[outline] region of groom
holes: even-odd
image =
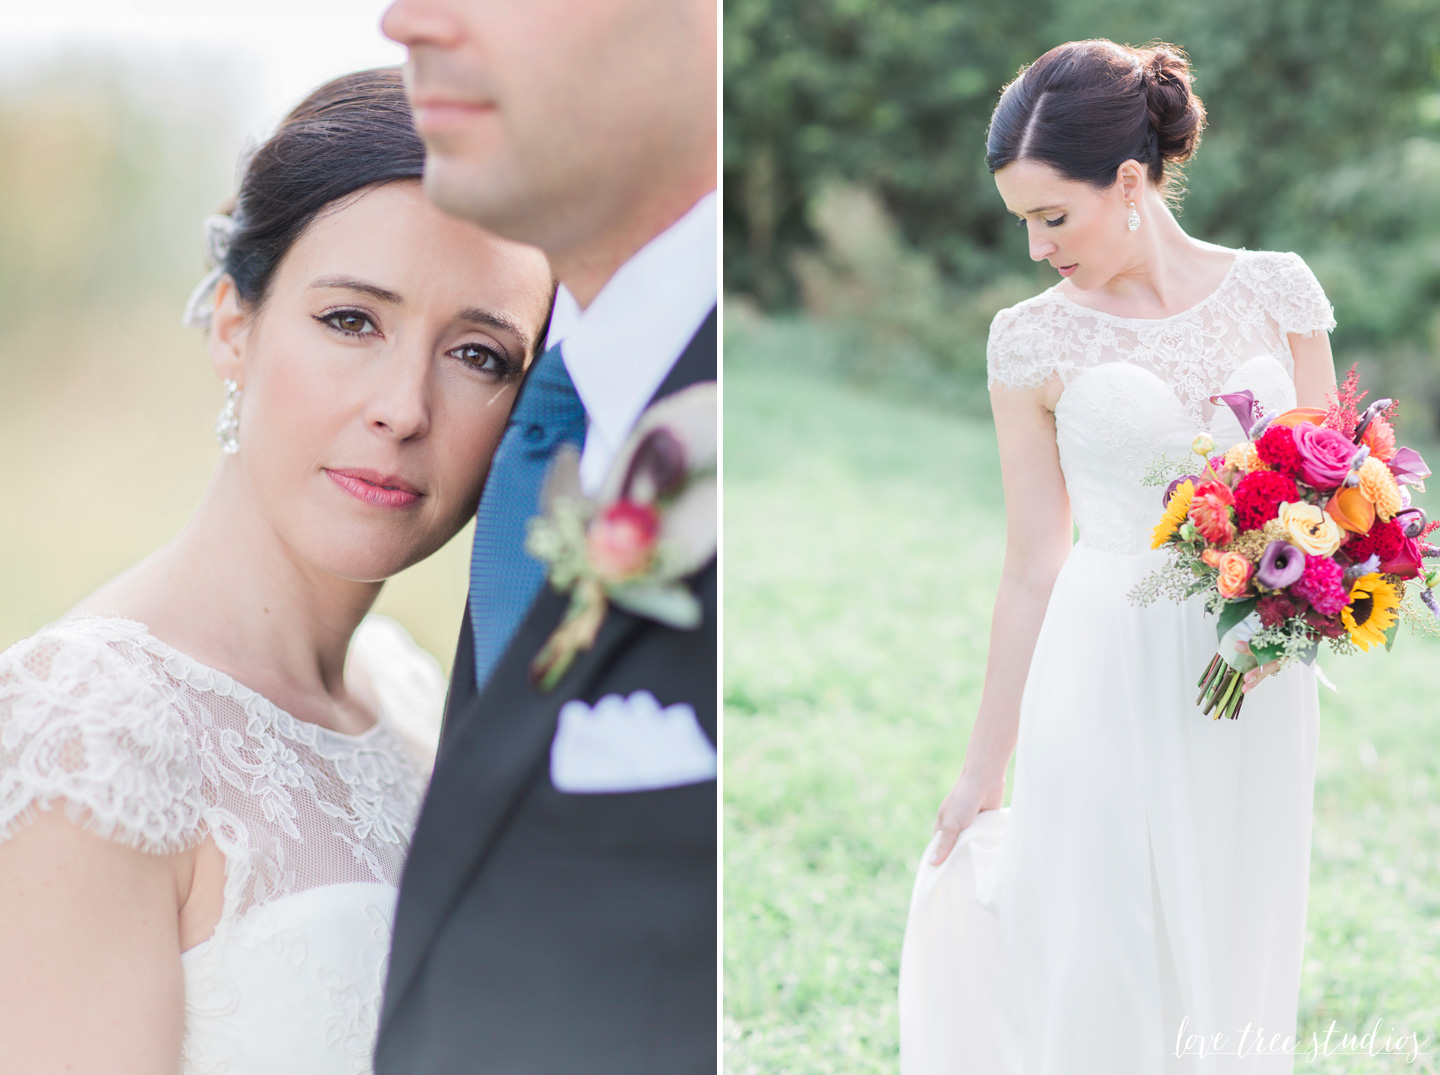
[[[566,618],[571,598],[546,582],[548,568],[524,550],[527,520],[541,511],[541,482],[558,459],[578,450],[578,484],[589,496],[614,487],[635,450],[632,430],[656,401],[703,400],[717,373],[716,8],[714,0],[398,0],[384,16],[383,32],[409,48],[407,83],[427,151],[425,190],[441,208],[546,251],[562,284],[548,349],[529,371],[490,473],[477,518],[469,604],[459,643],[439,754],[401,887],[375,1061],[377,1074],[698,1075],[717,1067],[716,596],[714,546],[682,581],[700,622],[675,627],[610,603],[589,646],[561,644],[575,659],[553,684],[537,683],[531,664]],[[653,489],[673,479],[677,457],[666,445],[646,442]],[[700,420],[714,438],[714,405],[707,403]]]

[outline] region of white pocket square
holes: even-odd
[[[702,729],[692,706],[681,702],[662,708],[654,696],[645,690],[624,697],[618,694],[605,695],[592,707],[578,700],[569,701],[559,710],[559,720],[551,751],[551,781],[558,791],[570,793],[612,793],[659,789],[715,779],[718,768],[717,752]]]

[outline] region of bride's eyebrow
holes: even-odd
[[[479,308],[465,308],[456,315],[457,320],[510,333],[528,345],[529,339],[528,334],[522,326],[513,320],[501,314]]]
[[[404,301],[401,296],[394,292],[376,285],[354,278],[339,276],[319,278],[311,283],[310,289],[336,289],[354,291],[369,295],[377,300],[398,306],[403,305]]]
[[[456,320],[509,333],[519,340],[527,348],[530,342],[529,334],[519,323],[502,314],[476,307],[462,309],[457,313]],[[385,288],[354,278],[339,276],[319,278],[311,283],[310,289],[333,289],[355,291],[396,306],[404,306],[404,299],[398,294]]]

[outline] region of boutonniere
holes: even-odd
[[[565,616],[531,663],[531,674],[542,692],[552,690],[579,653],[591,647],[611,605],[677,629],[696,629],[702,621],[702,606],[685,581],[715,556],[718,539],[717,429],[718,385],[704,381],[663,398],[643,412],[596,497],[581,493],[578,452],[568,446],[558,451],[541,493],[542,514],[529,521],[525,550],[545,564],[550,585],[571,597]]]

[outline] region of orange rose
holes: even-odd
[[[1231,551],[1223,554],[1219,559],[1217,589],[1221,596],[1230,599],[1235,599],[1243,596],[1247,590],[1250,579],[1255,569],[1254,565],[1240,553]]]

